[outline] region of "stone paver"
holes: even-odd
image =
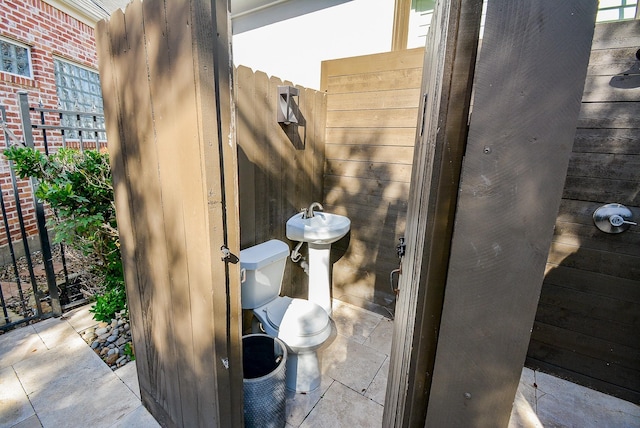
[[[0,335],[0,428],[31,428],[35,427],[54,428],[69,426],[156,428],[160,426],[140,402],[135,365],[122,367],[116,374],[90,349],[77,332],[95,324],[86,307],[71,312],[60,318],[53,318]]]

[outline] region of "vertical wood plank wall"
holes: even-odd
[[[103,93],[108,94],[104,102],[123,262],[142,402],[163,427],[242,427],[242,373],[240,317],[240,270],[237,264],[226,264],[221,258],[220,247],[225,244],[235,255],[239,250],[236,171],[236,152],[232,114],[230,48],[226,26],[227,4],[221,0],[213,2],[144,0],[128,3],[125,13],[117,9],[108,22],[100,21],[96,34]]]
[[[393,296],[389,279],[390,272],[399,267],[395,247],[404,232],[422,73],[423,48],[322,62],[321,89],[327,93],[326,160],[323,201],[326,210],[348,216],[352,223],[350,235],[335,243],[332,257],[336,262],[333,267],[333,297],[349,301],[355,298],[357,303],[363,300],[383,305],[391,304]]]
[[[237,132],[239,159],[240,227],[241,249],[272,239],[278,239],[288,243],[291,249],[295,243],[288,241],[285,234],[285,225],[288,218],[314,201],[321,201],[323,187],[325,113],[326,109],[325,94],[315,90],[299,87],[299,124],[282,125],[277,122],[277,86],[292,84],[258,71],[254,72],[247,67],[239,66],[236,71],[236,86]],[[303,270],[288,259],[282,291],[285,296],[306,297],[308,279]]]
[[[601,232],[593,224],[592,213],[604,203],[622,203],[632,210],[636,222],[640,220],[640,61],[635,57],[640,45],[640,20],[634,21],[598,24],[596,28],[579,122],[541,295],[529,349],[527,364],[636,403],[640,404],[640,278],[640,227],[634,226],[624,233],[612,235]]]

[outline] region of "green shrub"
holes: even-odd
[[[94,305],[90,310],[93,314],[93,318],[98,321],[110,322],[111,320],[115,318],[115,314],[126,307],[126,295],[124,289],[124,288],[117,287],[107,291],[103,294],[97,297]]]
[[[90,269],[103,283],[104,294],[96,296],[96,305],[91,309],[96,320],[110,320],[116,312],[126,308],[126,299],[116,220],[112,181],[108,155],[95,150],[86,150],[82,152],[72,149],[60,149],[54,154],[48,156],[33,148],[21,147],[13,147],[4,151],[4,155],[14,163],[16,174],[22,178],[35,178],[39,181],[35,193],[39,199],[48,203],[52,209],[54,217],[48,226],[55,232],[54,243],[62,242],[90,257],[94,262]]]
[[[131,361],[134,361],[135,359],[135,355],[133,346],[131,342],[127,342],[124,346],[124,355],[129,357]]]

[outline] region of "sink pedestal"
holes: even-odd
[[[331,276],[330,252],[331,244],[308,243],[309,269],[309,279],[308,300],[320,305],[330,317],[332,313],[331,302],[331,284],[330,280]]]
[[[317,203],[310,205],[310,209],[290,217],[286,224],[286,235],[288,239],[298,242],[307,242],[309,255],[308,264],[309,285],[308,300],[321,306],[330,317],[332,313],[331,304],[331,275],[330,252],[331,244],[345,236],[350,230],[350,220],[345,216],[323,212],[312,212],[313,206],[321,206]]]

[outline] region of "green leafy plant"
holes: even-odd
[[[107,291],[103,294],[97,297],[95,304],[90,310],[93,314],[94,319],[98,321],[110,322],[115,316],[115,314],[126,307],[126,295],[123,288],[118,287]]]
[[[129,357],[131,361],[134,361],[135,360],[135,356],[134,349],[131,343],[132,342],[127,342],[124,346],[124,351],[123,349],[124,355]]]
[[[36,178],[38,182],[35,194],[39,199],[48,203],[54,215],[48,226],[55,232],[54,243],[62,242],[80,251],[94,261],[90,269],[102,282],[104,292],[97,295],[95,306],[91,309],[95,319],[107,321],[114,317],[116,312],[126,308],[126,298],[116,220],[110,167],[107,154],[94,150],[86,150],[82,152],[72,149],[60,149],[55,153],[48,156],[36,149],[24,147],[13,147],[4,151],[4,155],[14,163],[16,174],[22,178]]]

